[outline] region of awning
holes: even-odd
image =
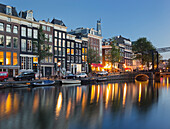
[[[104,67],[104,66],[100,64],[92,63],[91,65],[94,67]]]

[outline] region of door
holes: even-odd
[[[9,77],[13,77],[13,69],[8,69],[8,75]]]
[[[46,76],[51,76],[51,71],[52,71],[51,67],[45,67],[45,76],[48,77]]]

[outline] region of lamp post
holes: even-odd
[[[59,80],[60,78],[60,70],[61,62],[58,62],[57,65],[59,69]]]

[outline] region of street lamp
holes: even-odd
[[[57,65],[59,69],[59,80],[60,78],[60,70],[61,62],[58,62]]]

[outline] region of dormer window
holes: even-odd
[[[6,14],[7,14],[11,15],[12,13],[12,8],[9,6],[7,6],[6,9]]]
[[[33,11],[32,10],[28,10],[27,13],[26,19],[30,19],[29,20],[33,21]]]

